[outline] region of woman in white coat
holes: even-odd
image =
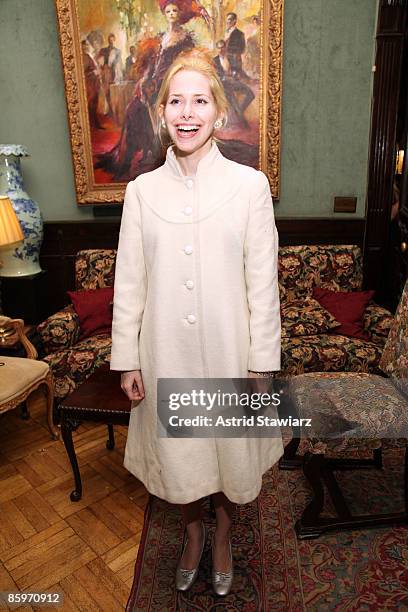
[[[187,590],[195,580],[205,540],[205,530],[201,518],[201,498],[212,494],[216,515],[216,526],[213,542],[213,588],[218,595],[226,595],[231,587],[233,575],[229,533],[235,504],[248,503],[258,496],[262,483],[262,474],[278,460],[283,451],[281,438],[207,438],[177,439],[157,437],[157,378],[255,378],[280,369],[280,318],[277,273],[278,240],[269,185],[264,173],[223,158],[212,136],[226,119],[227,101],[213,64],[205,55],[192,52],[175,60],[163,81],[157,100],[158,130],[171,141],[164,166],[139,176],[127,186],[121,226],[115,277],[111,369],[122,371],[122,387],[132,401],[142,400],[132,409],[124,465],[156,496],[180,505],[186,527],[187,541],[176,572],[176,589]]]

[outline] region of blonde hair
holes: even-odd
[[[165,106],[169,95],[171,79],[179,72],[183,70],[187,70],[199,72],[209,80],[210,88],[218,114],[223,115],[225,124],[227,117],[228,105],[223,86],[217,72],[213,61],[208,51],[200,49],[196,49],[192,51],[179,54],[175,61],[171,64],[164,77],[158,94],[154,110],[156,125],[156,131],[163,145],[171,142],[165,143],[163,137],[167,133],[162,126],[159,111],[160,107]]]

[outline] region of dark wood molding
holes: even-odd
[[[51,312],[55,312],[68,303],[66,291],[75,289],[75,274],[74,265],[76,253],[82,249],[95,248],[117,248],[120,224],[120,218],[105,220],[69,221],[45,222],[44,227],[44,239],[41,251],[40,261],[42,268],[48,271],[47,299],[51,308]]]
[[[393,182],[395,170],[396,138],[401,72],[403,57],[407,9],[405,0],[381,0],[379,9],[378,24],[376,39],[376,53],[375,62],[376,70],[374,78],[369,161],[369,173],[367,194],[366,227],[364,250],[365,285],[377,289],[378,296],[384,296],[385,290],[384,275],[386,255],[388,247],[391,210],[393,199]]]
[[[308,244],[356,244],[362,247],[365,227],[365,219],[311,218],[277,218],[276,223],[279,235],[279,242],[281,246],[287,245]]]
[[[120,223],[120,217],[116,218],[81,221],[51,221],[45,223],[43,245],[41,251],[41,265],[47,272],[47,304],[49,312],[55,312],[68,303],[66,292],[75,288],[75,278],[74,263],[76,254],[80,249],[95,248],[117,248]],[[362,247],[365,223],[364,219],[287,218],[286,218],[278,218],[277,223],[280,245],[309,244],[358,244]]]
[[[116,218],[79,221],[53,221],[45,222],[44,227],[44,239],[41,251],[42,257],[75,255],[77,251],[86,248],[117,248],[120,223],[120,215]]]

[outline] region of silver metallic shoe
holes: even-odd
[[[232,553],[231,546],[231,542],[230,540],[229,545],[231,564],[231,570],[228,572],[221,572],[212,570],[212,585],[215,593],[220,596],[225,596],[229,594],[232,585],[234,572],[233,571]]]
[[[206,540],[206,532],[205,527],[202,521],[202,533],[203,537],[200,555],[200,557],[196,568],[189,570],[181,568],[179,562],[176,572],[176,589],[179,591],[185,591],[189,590],[195,581],[198,575],[199,567]],[[183,550],[183,554],[187,544],[187,540]]]

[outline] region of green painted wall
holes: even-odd
[[[376,7],[377,0],[286,0],[285,12],[282,137],[281,198],[276,208],[276,216],[333,216],[333,195],[356,195],[358,199],[357,217],[364,216],[370,112]],[[92,208],[76,206],[68,128],[54,4],[54,0],[0,0],[0,26],[2,34],[2,51],[0,58],[0,141],[25,144],[33,157],[22,162],[27,190],[39,203],[45,220],[76,220],[93,218]]]
[[[365,209],[372,83],[377,5],[377,0],[286,0],[285,8],[281,167],[281,198],[276,214],[282,216],[363,217]],[[358,196],[358,206],[356,215],[333,214],[333,195]]]

